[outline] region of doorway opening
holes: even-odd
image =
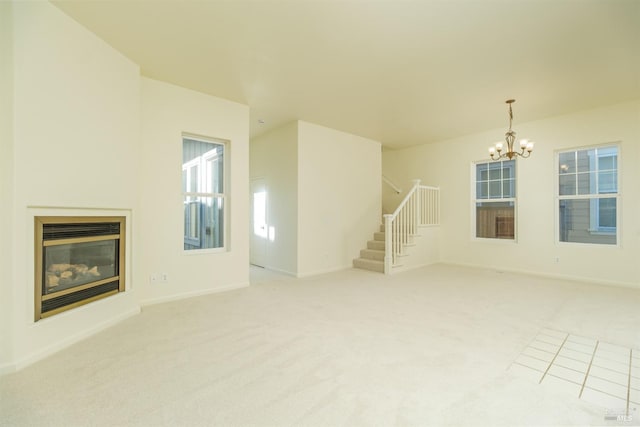
[[[269,237],[269,232],[267,220],[267,215],[268,193],[264,179],[256,179],[251,181],[251,211],[250,240],[250,264],[256,266],[264,268],[266,266],[267,248],[267,244]]]

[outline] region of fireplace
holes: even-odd
[[[78,217],[62,216],[36,216],[35,221],[35,321],[45,318],[90,302],[125,291],[125,217],[109,217],[87,216]]]

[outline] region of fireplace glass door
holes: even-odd
[[[44,247],[44,263],[45,277],[43,291],[43,295],[46,295],[104,279],[116,276],[118,259],[117,240],[111,238],[110,240],[90,242],[57,245]]]

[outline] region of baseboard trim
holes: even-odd
[[[0,377],[4,375],[6,375],[12,373],[16,371],[15,364],[11,363],[5,363],[7,364],[0,365]]]
[[[398,274],[409,271],[425,267],[439,263],[441,262],[437,261],[433,261],[431,262],[424,263],[413,265],[402,265],[397,268],[396,267],[392,267],[391,274],[392,275]]]
[[[235,290],[245,288],[250,286],[249,281],[240,283],[228,285],[210,289],[199,290],[171,295],[169,296],[155,298],[144,300],[140,303],[142,307],[147,306],[169,302],[181,300],[199,296]]]
[[[440,261],[439,264],[443,264],[448,265],[464,267],[476,268],[484,270],[501,272],[522,274],[544,278],[579,282],[596,285],[615,287],[620,287],[640,290],[640,283],[624,282],[608,280],[597,279],[579,276],[556,274],[537,271],[532,271],[520,269],[506,268],[497,268],[484,265],[480,265],[469,263],[464,263]]]
[[[351,269],[353,268],[352,264],[347,266],[335,267],[327,269],[304,273],[299,273],[295,276],[298,278],[303,278],[325,274]]]
[[[297,277],[297,275],[295,272],[291,272],[286,270],[283,270],[271,267],[265,266],[266,267],[262,267],[266,270],[285,275],[293,277]]]
[[[110,319],[61,341],[29,355],[14,363],[7,364],[0,366],[0,375],[18,371],[30,365],[62,350],[74,344],[114,325],[128,318],[136,315],[140,313],[140,308],[139,306],[122,313]]]

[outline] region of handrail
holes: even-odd
[[[419,187],[421,180],[417,179],[413,180],[414,184],[414,185],[396,209],[392,215],[395,218],[416,190]]]
[[[399,194],[403,191],[395,185],[390,179],[383,175],[382,176],[382,181],[388,185],[398,194]]]
[[[413,180],[414,185],[393,213],[384,215],[385,237],[385,246],[384,269],[385,274],[390,274],[392,267],[397,264],[396,260],[398,256],[404,255],[404,248],[410,243],[412,236],[416,235],[419,226],[439,225],[439,187],[422,186],[419,179]]]

